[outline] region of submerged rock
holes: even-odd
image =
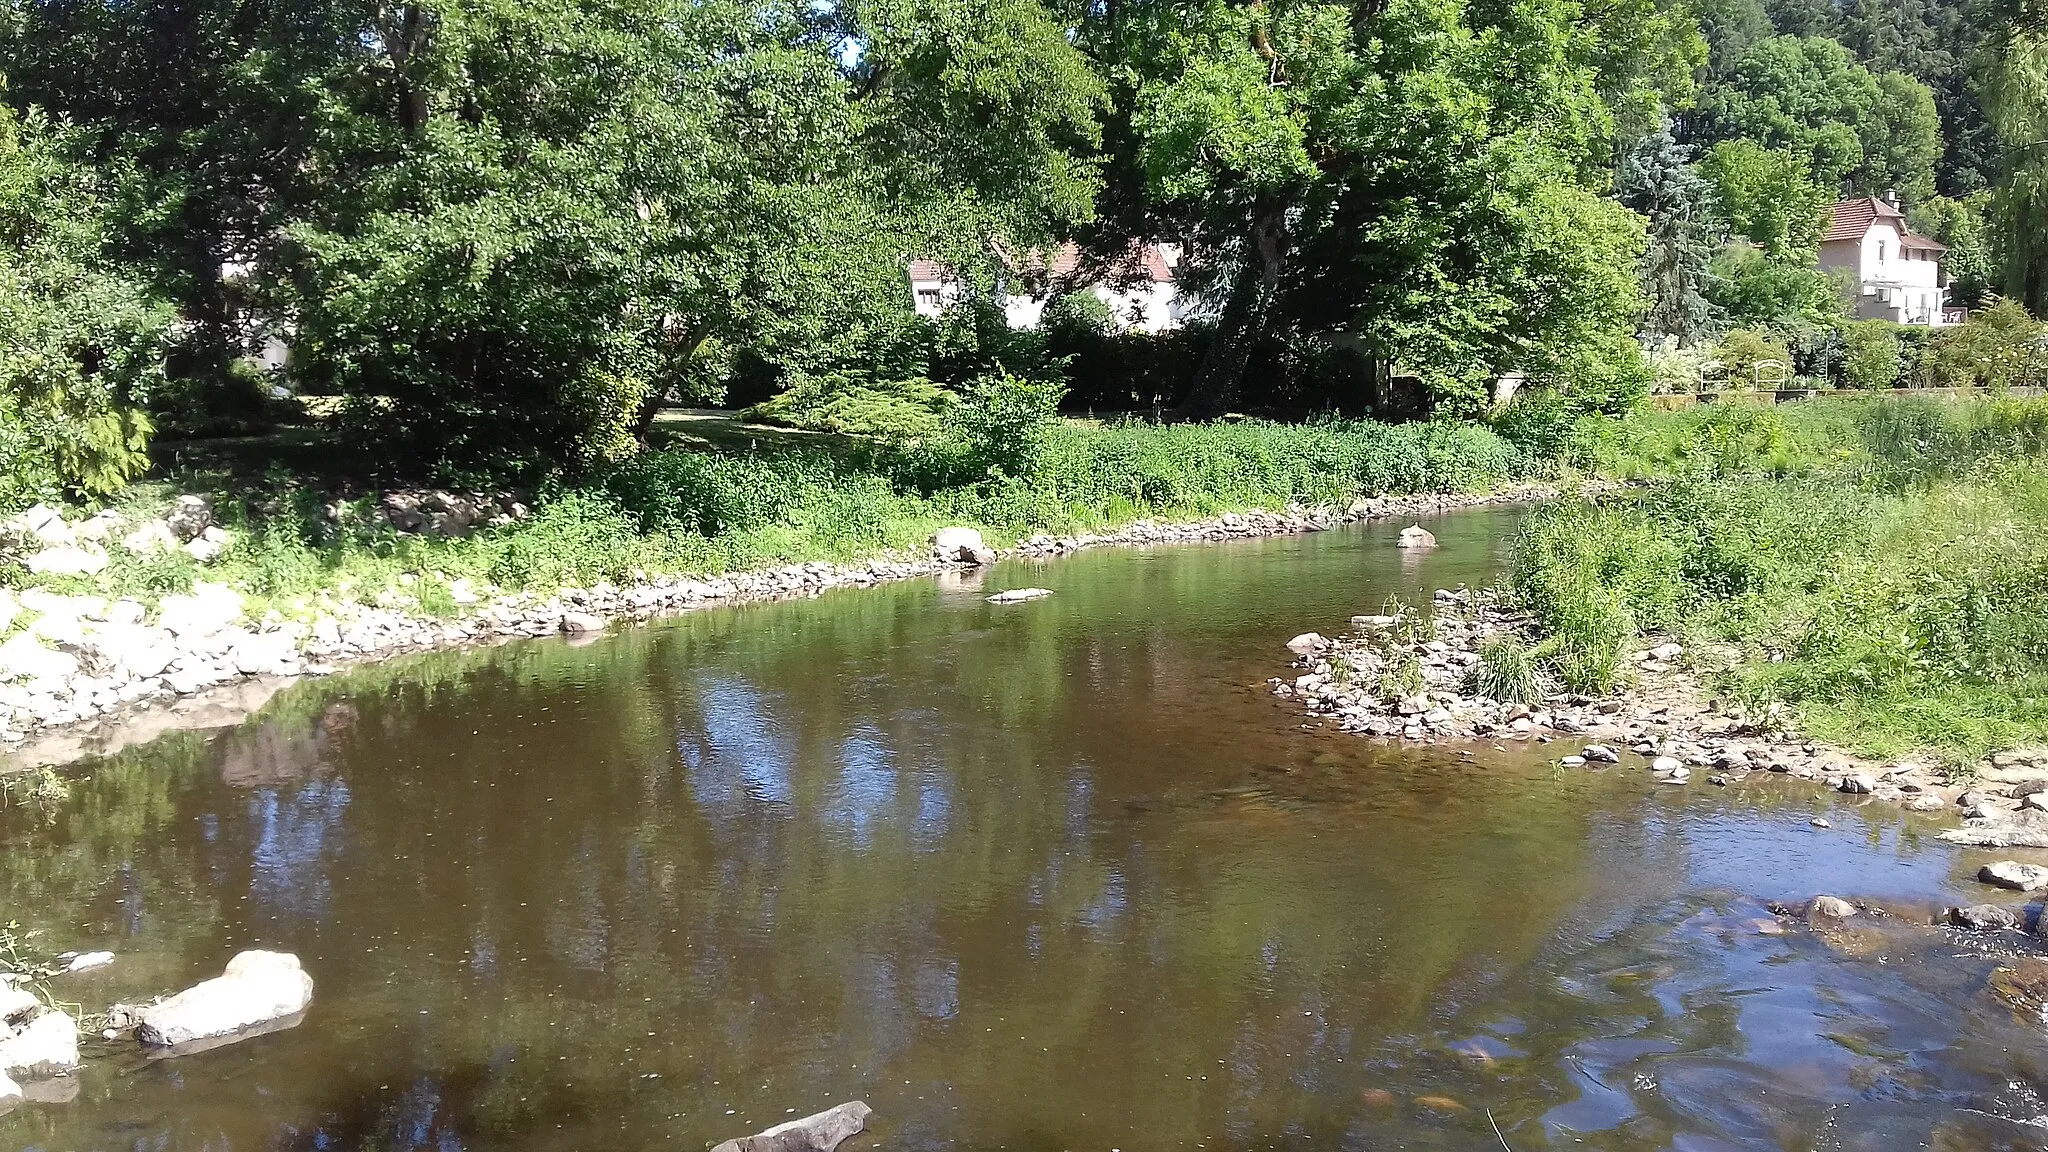
[[[999,592],[986,598],[988,602],[996,604],[1006,604],[1026,602],[1053,595],[1052,590],[1040,588],[1020,588]]]
[[[255,950],[240,953],[230,960],[222,976],[203,982],[143,1011],[137,1034],[143,1045],[173,1048],[197,1042],[248,1033],[265,1025],[286,1021],[304,1011],[312,998],[313,984],[294,954]]]
[[[1308,655],[1319,651],[1325,647],[1328,642],[1319,633],[1307,632],[1294,637],[1287,642],[1286,647],[1290,650],[1300,655]]]
[[[2009,861],[2000,861],[1983,866],[1978,873],[1978,881],[2003,888],[2025,892],[2032,892],[2048,886],[2048,867]]]
[[[77,1024],[71,1017],[60,1011],[44,1011],[0,1040],[0,1074],[27,1079],[58,1075],[74,1070],[79,1066]]]
[[[864,1130],[872,1110],[862,1101],[851,1101],[814,1115],[782,1124],[753,1135],[725,1141],[716,1146],[711,1152],[830,1152],[846,1139]]]
[[[1437,541],[1433,534],[1418,525],[1413,525],[1400,531],[1396,546],[1402,549],[1430,549],[1436,547]]]

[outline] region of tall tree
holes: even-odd
[[[1676,141],[1668,124],[1641,139],[1624,160],[1616,185],[1620,200],[1648,220],[1648,242],[1642,258],[1641,274],[1649,306],[1642,323],[1646,335],[1675,339],[1680,347],[1696,346],[1712,337],[1717,317],[1707,295],[1711,280],[1711,264],[1720,246],[1711,187],[1691,163],[1688,149]]]

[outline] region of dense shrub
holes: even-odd
[[[1845,352],[1841,368],[1844,386],[1860,389],[1888,389],[1899,383],[1903,368],[1901,343],[1895,331],[1897,326],[1883,320],[1869,320],[1845,325],[1843,338]]]
[[[1716,358],[1724,370],[1725,387],[1738,390],[1750,390],[1770,387],[1778,375],[1789,376],[1791,369],[1791,353],[1783,343],[1764,331],[1752,329],[1737,329],[1726,334],[1717,348]]]
[[[1965,323],[1932,336],[1920,363],[1920,373],[1933,386],[2001,388],[2016,385],[2037,385],[2048,381],[2048,327],[2035,320],[2017,303],[2005,300],[1992,308],[1973,313]]]
[[[0,513],[66,491],[92,495],[111,493],[146,466],[151,423],[138,406],[163,379],[163,340],[171,318],[169,308],[134,277],[103,255],[102,178],[64,159],[51,125],[34,115],[19,125],[0,107],[0,282]]]

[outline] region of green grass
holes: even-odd
[[[990,474],[935,488],[917,448],[771,446],[731,454],[681,446],[645,454],[607,474],[541,496],[531,519],[454,541],[399,534],[383,525],[369,496],[357,500],[339,525],[322,517],[329,495],[282,472],[227,490],[219,473],[139,485],[122,503],[138,517],[160,508],[178,491],[216,491],[217,518],[235,534],[235,544],[214,564],[202,566],[179,553],[139,559],[113,547],[109,569],[93,577],[35,580],[62,591],[154,600],[203,579],[230,582],[254,600],[253,610],[308,616],[324,597],[384,600],[437,616],[455,611],[447,586],[465,578],[479,591],[551,590],[660,573],[709,574],[812,560],[854,561],[889,551],[921,551],[935,529],[950,524],[976,525],[1000,543],[1036,533],[1102,530],[1143,518],[1197,518],[1234,510],[1342,503],[1360,495],[1481,489],[1526,477],[1536,464],[1485,427],[1466,424],[1379,425],[1368,422],[1291,425],[1256,422],[1173,426],[1063,422],[1043,430],[1028,476]],[[29,573],[17,567],[0,571],[0,583],[26,583]]]
[[[2048,401],[2000,400],[1943,404],[1870,401],[1741,413],[1664,414],[1634,421],[1638,437],[1619,458],[1654,478],[1648,487],[1601,499],[1564,500],[1533,515],[1515,546],[1512,589],[1545,633],[1534,654],[1544,670],[1579,692],[1611,691],[1622,677],[1624,651],[1649,629],[1737,645],[1746,657],[1718,686],[1754,709],[1782,701],[1812,733],[1881,756],[1928,749],[1959,764],[1995,749],[2048,740],[2048,436]],[[1601,433],[1607,449],[1626,443]]]

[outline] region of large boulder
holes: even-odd
[[[976,564],[989,564],[995,561],[994,552],[987,546],[980,532],[976,529],[955,526],[942,529],[933,537],[933,554],[941,562],[964,562]]]
[[[2048,886],[2048,867],[2011,861],[2000,861],[1984,865],[1979,871],[1978,878],[1980,882],[2015,891],[2032,892]]]
[[[240,953],[229,962],[222,976],[203,982],[143,1010],[137,1033],[139,1041],[150,1047],[172,1048],[250,1033],[269,1025],[285,1024],[304,1011],[312,997],[313,983],[293,954],[254,950]]]
[[[726,1141],[716,1146],[711,1152],[831,1152],[846,1139],[864,1130],[872,1110],[862,1101],[851,1101],[814,1115],[782,1124],[754,1135]]]
[[[0,1040],[0,1074],[21,1079],[32,1079],[63,1074],[76,1069],[79,1065],[77,1024],[71,1017],[59,1011],[44,1011]]]
[[[1396,545],[1402,549],[1424,550],[1436,547],[1436,540],[1432,533],[1418,525],[1411,525],[1400,532]]]

